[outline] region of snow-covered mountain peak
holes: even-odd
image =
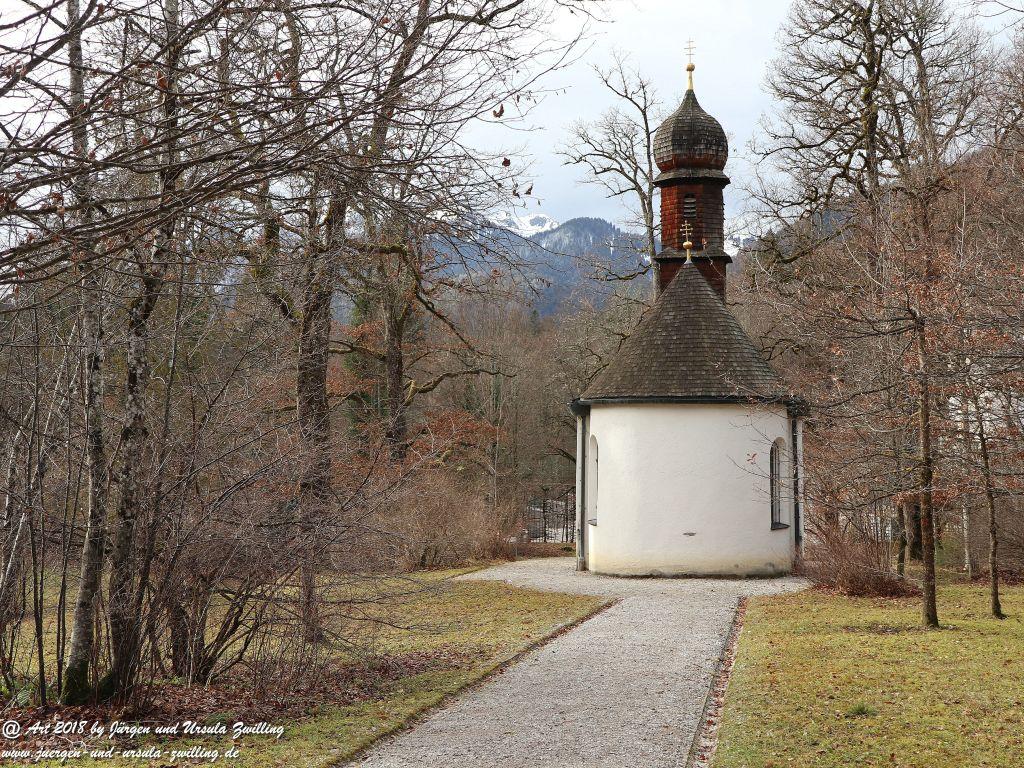
[[[519,215],[507,212],[500,212],[495,217],[495,222],[498,226],[510,230],[523,237],[528,238],[542,233],[551,231],[558,228],[560,224],[549,216],[541,212]]]

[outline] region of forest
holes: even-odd
[[[400,572],[510,553],[525,500],[543,486],[572,484],[573,423],[565,405],[599,363],[606,321],[631,310],[598,309],[584,296],[556,320],[531,311],[533,269],[514,242],[485,225],[496,210],[529,196],[519,160],[470,149],[463,136],[473,120],[521,120],[537,97],[537,80],[563,62],[577,40],[552,40],[542,29],[561,4],[520,0],[496,3],[389,0],[376,3],[101,2],[29,4],[3,25],[2,310],[3,507],[0,516],[0,685],[11,702],[128,700],[154,678],[203,685],[237,666],[312,670],[320,646],[341,643],[331,618],[358,610],[358,600],[340,599],[337,590],[368,572]]]
[[[1021,9],[1006,3],[975,4],[976,15],[943,0],[838,4],[813,0],[795,4],[780,37],[781,58],[772,65],[767,86],[777,108],[755,150],[762,162],[752,194],[767,226],[759,242],[758,267],[747,272],[749,318],[791,379],[815,405],[814,442],[808,450],[808,497],[818,554],[808,558],[808,572],[849,591],[921,590],[923,624],[939,626],[935,592],[936,562],[988,580],[992,615],[1000,618],[999,569],[1018,575],[1024,562],[1021,492],[1022,429],[1022,211],[1019,205],[1022,175]],[[908,583],[890,578],[904,576],[911,561],[920,561],[919,578]]]

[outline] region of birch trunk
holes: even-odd
[[[146,423],[146,403],[150,376],[149,359],[149,321],[158,298],[162,280],[154,276],[143,276],[143,292],[133,303],[129,312],[125,394],[125,423],[121,435],[121,448],[124,458],[118,478],[120,491],[110,554],[111,562],[108,590],[108,607],[112,660],[111,669],[101,686],[103,694],[125,694],[133,677],[138,624],[138,618],[133,612],[134,582],[133,552],[136,525],[143,500],[142,463],[148,442],[148,429]]]
[[[141,621],[136,609],[135,594],[146,585],[136,583],[134,558],[135,530],[147,494],[144,485],[143,460],[150,440],[146,417],[150,377],[149,359],[151,335],[150,320],[164,286],[167,258],[173,246],[177,217],[171,212],[165,212],[163,222],[157,230],[147,259],[140,260],[138,268],[141,291],[129,307],[126,364],[124,426],[121,433],[122,466],[118,476],[120,493],[114,527],[108,588],[108,616],[111,646],[111,669],[100,685],[102,695],[124,697],[132,687],[137,670]],[[161,121],[157,132],[164,137],[166,149],[157,178],[157,200],[167,204],[177,196],[180,171],[177,145],[178,97],[176,77],[182,41],[179,36],[179,0],[166,0],[163,7],[166,54],[161,100]]]
[[[963,539],[963,563],[966,574],[969,580],[973,580],[977,570],[973,551],[971,545],[971,531],[972,525],[970,504],[966,501],[961,506],[961,523]],[[970,414],[967,408],[968,396],[966,392],[961,396],[964,408],[962,421],[963,447],[965,463],[969,466],[972,461],[972,446],[973,438],[970,423]]]
[[[13,438],[6,477],[3,514],[0,518],[0,585],[0,626],[4,627],[16,614],[13,585],[18,580],[19,568],[21,563],[20,552],[28,519],[28,513],[26,505],[16,503],[20,495],[16,487],[18,480],[18,471],[22,461],[24,429],[19,428]]]
[[[87,519],[80,569],[80,583],[72,619],[71,635],[64,675],[63,700],[67,703],[81,703],[91,696],[88,671],[94,648],[94,614],[99,595],[104,562],[104,546],[106,535],[108,464],[105,445],[102,406],[104,387],[104,333],[102,315],[102,300],[95,268],[91,266],[84,282],[82,317],[82,330],[85,349],[84,372],[84,402],[86,438],[86,458],[88,470]]]

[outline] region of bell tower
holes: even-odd
[[[662,250],[656,257],[656,289],[659,295],[674,278],[687,256],[683,245],[688,239],[693,243],[692,261],[723,300],[726,292],[726,267],[733,260],[724,250],[724,210],[723,189],[731,182],[724,171],[728,158],[728,142],[721,124],[701,108],[695,95],[693,83],[694,63],[687,65],[688,87],[682,104],[654,133],[654,157],[660,172],[654,183],[661,191]]]

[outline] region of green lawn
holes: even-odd
[[[504,663],[566,626],[592,614],[606,604],[602,599],[520,589],[497,582],[449,581],[457,572],[427,572],[413,577],[431,588],[425,591],[414,590],[398,605],[387,608],[387,620],[397,626],[373,629],[373,662],[378,669],[394,665],[386,678],[356,696],[339,689],[336,703],[330,703],[332,684],[321,685],[316,693],[321,704],[304,716],[274,717],[273,706],[268,708],[269,720],[286,727],[283,737],[248,736],[235,743],[240,753],[236,758],[217,760],[241,768],[272,766],[316,767],[330,765],[349,756],[465,686],[483,678]],[[232,745],[230,738],[213,736],[160,742],[154,737],[144,738],[137,747],[157,746],[169,750],[200,746],[223,751]],[[115,766],[161,766],[170,764],[166,750],[161,759],[73,759],[73,764]],[[252,722],[251,715],[239,714],[253,703],[239,701],[237,712],[229,705],[212,716],[199,716],[204,723],[225,722],[229,728],[237,718]],[[351,655],[339,649],[335,665],[347,664]],[[209,764],[208,760],[178,759],[175,765]],[[57,766],[60,762],[44,760],[33,764]],[[19,744],[7,742],[2,746],[11,747]]]
[[[726,699],[714,768],[746,768],[888,766],[931,768],[1018,767],[1024,764],[1024,587],[1005,588],[1002,605],[1011,618],[1000,622],[987,616],[988,598],[983,586],[946,583],[939,591],[940,630],[921,629],[919,600],[851,599],[813,591],[750,602]]]

